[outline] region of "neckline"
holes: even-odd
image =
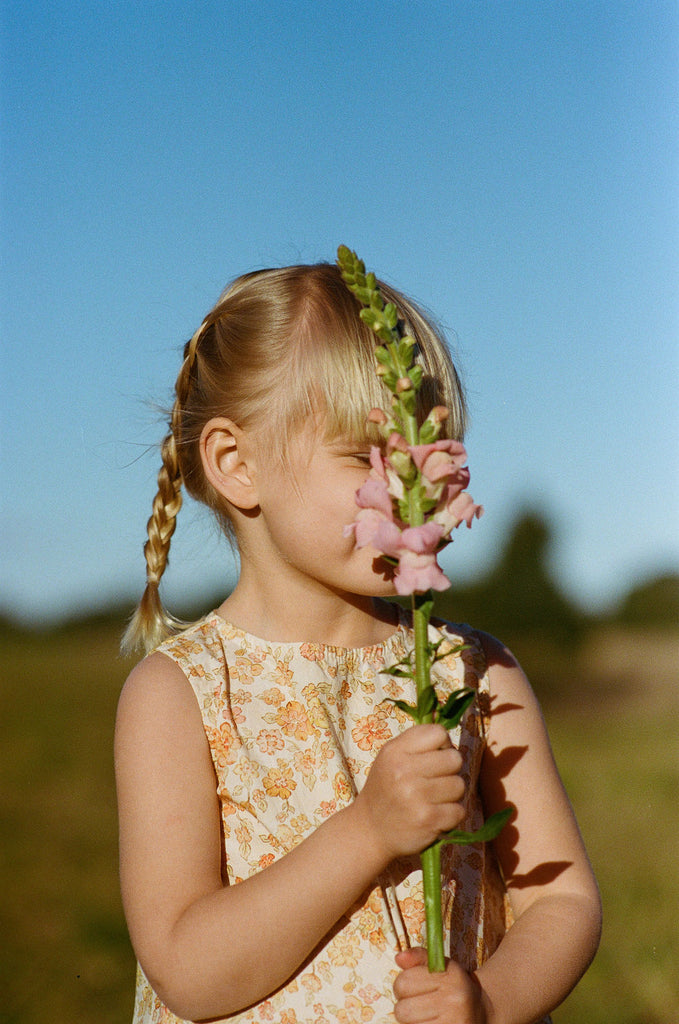
[[[408,612],[399,605],[393,605],[397,610],[398,618],[392,632],[383,641],[363,646],[351,647],[316,641],[293,641],[263,638],[236,625],[224,617],[214,608],[202,621],[214,623],[220,632],[228,632],[230,638],[237,637],[257,647],[271,648],[275,647],[298,651],[305,647],[320,652],[344,656],[355,654],[367,655],[390,649],[400,642],[405,642],[406,633],[410,627]]]

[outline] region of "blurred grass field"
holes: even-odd
[[[123,1024],[131,1019],[135,970],[118,896],[115,806],[111,748],[116,700],[129,666],[117,657],[118,623],[102,619],[43,636],[4,628],[0,632],[2,663],[0,733],[3,767],[0,785],[3,956],[0,979],[5,994],[0,1019],[9,1024]],[[587,687],[575,687],[573,699],[551,698],[544,707],[555,752],[578,815],[602,890],[606,916],[601,950],[582,983],[554,1016],[555,1024],[679,1024],[679,650],[676,636],[603,632],[593,637],[568,667],[574,678],[586,678]]]

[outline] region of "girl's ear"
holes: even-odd
[[[233,506],[240,509],[255,509],[258,504],[254,472],[253,447],[245,432],[227,418],[218,417],[209,421],[203,429],[200,440],[200,452],[204,470],[207,478],[215,490]]]

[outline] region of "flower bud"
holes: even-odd
[[[416,469],[412,461],[409,453],[397,450],[394,450],[388,457],[388,461],[401,479],[408,484],[416,477]]]

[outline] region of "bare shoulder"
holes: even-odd
[[[476,635],[480,638],[489,666],[493,664],[519,665],[516,659],[507,646],[498,639],[490,634],[481,630],[475,630]]]
[[[486,653],[491,693],[491,722],[480,782],[486,812],[493,812],[509,805],[515,810],[512,818],[495,843],[515,914],[543,894],[568,891],[584,894],[594,907],[597,902],[596,888],[572,809],[559,775],[539,703],[525,674],[511,651],[496,638],[483,634],[480,638]]]
[[[179,666],[168,656],[156,651],[139,663],[128,676],[120,696],[116,720],[115,749],[116,769],[119,777],[126,767],[138,763],[150,765],[161,755],[166,761],[178,755],[198,755],[201,761],[209,760],[207,741],[197,700],[189,681]]]
[[[155,709],[160,705],[164,707],[171,706],[177,703],[195,703],[192,689],[184,673],[176,663],[168,656],[159,652],[154,652],[145,658],[132,669],[122,689],[118,707],[118,720],[126,721],[129,715],[136,716]]]
[[[486,656],[490,693],[490,723],[487,756],[484,760],[487,774],[490,778],[499,770],[504,771],[512,764],[512,769],[504,783],[515,782],[518,786],[535,784],[541,776],[557,775],[550,740],[541,707],[528,678],[515,656],[505,644],[489,634],[478,633]]]
[[[119,819],[121,892],[131,937],[138,957],[151,967],[181,913],[194,899],[221,887],[219,818],[214,769],[199,706],[190,683],[177,664],[163,653],[153,653],[132,670],[121,692],[116,723],[115,766]]]
[[[504,643],[495,637],[482,631],[476,631],[479,638],[485,655],[491,686],[491,694],[495,712],[499,710],[501,700],[517,700],[521,702],[520,707],[524,710],[530,710],[540,715],[538,702],[529,680],[514,654]]]

